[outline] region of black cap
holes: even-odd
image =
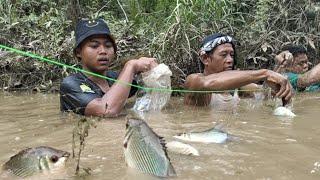
[[[113,37],[112,36],[110,31],[109,28],[106,23],[103,19],[99,18],[100,19],[93,20],[85,19],[81,19],[77,24],[75,32],[75,41],[76,39],[75,49],[87,38],[93,35],[108,35],[113,44],[116,53],[117,48]]]

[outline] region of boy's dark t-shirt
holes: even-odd
[[[64,78],[60,87],[60,107],[61,111],[72,111],[78,114],[84,115],[85,108],[89,102],[96,98],[101,98],[105,93],[101,90],[99,86],[97,85],[86,76],[82,73],[77,73]],[[108,71],[106,76],[109,78],[116,79],[118,78],[118,73],[112,71]],[[129,97],[133,96],[137,91],[137,87],[131,87]],[[110,87],[113,85],[114,81],[108,80],[107,81]],[[137,84],[135,79],[132,84]]]

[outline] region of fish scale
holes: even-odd
[[[139,146],[140,148],[141,146],[138,145],[140,144],[138,144],[140,141],[136,141],[139,142],[137,143],[134,142],[132,143],[133,145],[134,154],[136,155],[136,159],[135,160],[137,161],[138,169],[142,171],[150,172],[149,166],[145,166],[146,163],[145,156],[144,148],[142,147],[142,149],[140,151],[141,153],[138,152],[139,150]],[[146,169],[142,168],[145,167],[146,167]]]
[[[164,146],[160,137],[152,131],[150,127],[142,120],[132,119],[127,120],[127,131],[125,135],[124,148],[124,153],[127,164],[130,167],[138,170],[142,172],[157,176],[163,177],[172,176],[176,175],[174,170],[167,156],[166,150]]]
[[[132,144],[133,143],[128,143],[128,147],[126,148],[128,148],[130,152],[128,153],[127,153],[130,158],[130,160],[128,162],[129,166],[135,166],[133,167],[137,166],[140,170],[141,167],[139,167],[140,165],[141,164],[137,163],[136,159],[140,159],[137,157],[138,153],[136,153],[136,148],[134,147],[134,143]],[[133,146],[132,147],[132,148],[129,147]]]
[[[143,159],[140,153],[138,153],[138,149],[137,142],[135,141],[136,139],[135,134],[132,134],[131,137],[134,140],[128,143],[129,147],[128,145],[129,152],[130,150],[129,155],[130,155],[132,159],[130,160],[133,160],[128,162],[131,162],[131,166],[136,167],[140,170],[143,170],[142,165],[145,163],[141,162]],[[132,155],[134,156],[131,156]]]
[[[145,171],[149,173],[153,173],[156,174],[154,167],[155,167],[155,163],[154,159],[151,158],[154,156],[149,156],[149,154],[152,154],[152,150],[150,153],[148,146],[141,140],[137,140],[138,143],[132,143],[136,146],[132,149],[136,149],[134,150],[138,151],[138,147],[143,147],[140,149],[141,153],[135,153],[139,156],[138,160],[141,160],[141,163],[140,163],[143,167],[142,167],[138,168],[143,171]],[[144,166],[147,169],[143,169]]]

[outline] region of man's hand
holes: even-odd
[[[134,68],[134,72],[136,73],[149,71],[150,70],[158,65],[158,63],[157,63],[155,58],[142,57],[138,59],[134,59],[127,62],[130,63]]]
[[[291,65],[293,62],[293,57],[292,53],[291,53],[288,51],[284,51],[282,52],[275,57],[275,61],[276,65],[280,67],[281,68],[286,68],[286,67]]]
[[[287,102],[290,101],[291,97],[293,96],[293,92],[292,87],[290,83],[287,79],[287,78],[280,74],[273,71],[269,70],[267,74],[267,77],[266,82],[270,88],[271,87],[276,93],[275,96],[280,98],[284,98],[282,99]],[[284,103],[285,105],[285,102]]]

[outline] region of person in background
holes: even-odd
[[[185,82],[185,88],[189,90],[212,91],[216,91],[231,90],[244,87],[247,89],[258,88],[255,82],[264,81],[275,91],[275,96],[281,98],[288,103],[293,95],[292,88],[286,77],[276,72],[267,69],[255,70],[235,70],[236,62],[236,55],[235,40],[230,36],[218,33],[205,37],[201,45],[200,52],[200,57],[203,68],[203,73],[196,73],[188,75]],[[219,102],[227,103],[228,101],[232,104],[237,102],[236,97],[233,96],[229,93],[221,93],[219,98],[216,94],[218,93],[187,93],[184,100],[185,104],[190,105],[202,106],[215,105],[219,104]]]
[[[283,48],[283,51],[276,56],[275,61],[276,65],[274,70],[287,76],[293,88],[297,91],[307,91],[305,92],[320,91],[320,64],[316,65],[316,66],[309,70],[309,62],[306,49],[300,45],[290,45]]]
[[[155,58],[142,57],[138,59],[132,59],[127,62],[119,74],[108,69],[111,62],[116,58],[117,46],[113,37],[110,32],[109,28],[104,20],[100,18],[99,19],[93,20],[83,19],[79,21],[76,27],[75,34],[76,43],[74,50],[74,55],[81,63],[83,69],[96,74],[117,80],[116,82],[89,74],[80,72],[64,78],[60,87],[60,99],[61,111],[72,111],[78,114],[89,116],[118,116],[125,104],[128,97],[133,96],[137,90],[126,84],[129,83],[135,83],[134,78],[135,74],[149,70],[157,65]]]

